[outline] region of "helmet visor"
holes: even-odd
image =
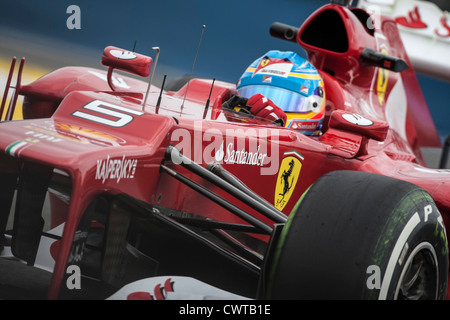
[[[293,91],[285,89],[278,87],[267,85],[248,85],[242,87],[238,89],[239,95],[248,98],[256,94],[261,94],[272,101],[285,112],[289,112],[304,113],[312,111],[313,107],[311,99]]]

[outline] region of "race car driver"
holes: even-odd
[[[325,95],[323,81],[317,70],[310,62],[293,52],[286,52],[271,50],[251,64],[245,71],[237,83],[238,96],[234,96],[222,105],[223,107],[237,111],[250,113],[256,117],[268,119],[275,123],[298,131],[306,135],[317,136],[321,134],[321,129],[325,115]]]

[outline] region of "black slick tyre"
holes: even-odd
[[[303,196],[293,210],[284,228],[273,254],[273,259],[268,271],[268,282],[266,298],[273,299],[444,299],[446,294],[448,273],[448,251],[446,235],[441,215],[432,198],[426,191],[410,183],[387,177],[363,172],[345,171],[336,171],[325,175],[316,181]]]

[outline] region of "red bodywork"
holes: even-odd
[[[336,170],[352,170],[372,172],[412,182],[430,193],[440,210],[446,225],[450,225],[450,171],[426,168],[420,151],[421,147],[440,147],[440,141],[417,80],[401,41],[395,21],[383,16],[373,35],[349,8],[331,4],[318,9],[300,28],[296,40],[306,50],[309,60],[318,68],[324,80],[327,102],[327,116],[323,135],[319,138],[310,138],[290,129],[277,127],[264,121],[222,110],[221,104],[236,93],[234,84],[216,81],[211,92],[212,80],[194,79],[178,91],[163,91],[160,106],[156,106],[161,89],[152,85],[145,108],[141,106],[147,87],[145,82],[116,74],[115,92],[108,84],[106,72],[90,68],[70,67],[57,70],[22,88],[19,93],[24,95],[24,121],[11,121],[0,125],[0,149],[5,150],[17,141],[27,141],[26,146],[11,155],[21,160],[38,163],[65,172],[73,180],[70,206],[66,211],[53,213],[52,227],[66,222],[55,263],[49,297],[57,299],[76,228],[83,213],[93,198],[100,194],[125,194],[148,203],[220,221],[243,223],[240,219],[174,179],[160,169],[168,145],[177,146],[184,155],[205,167],[214,160],[220,160],[224,167],[242,181],[252,190],[275,206],[279,200],[276,189],[280,182],[279,173],[283,169],[283,159],[292,151],[299,153],[302,166],[292,193],[279,207],[287,215],[306,189],[323,174]],[[344,31],[348,42],[344,49],[323,48],[310,41],[307,33],[319,23],[322,16],[330,15]],[[361,64],[360,53],[366,47],[403,59],[411,68],[399,73]],[[373,121],[371,128],[345,122],[343,115],[355,113]],[[231,202],[237,201],[215,186],[204,181],[198,181]],[[241,205],[262,221],[269,221],[253,209]],[[180,171],[193,180],[200,180],[187,170]],[[212,102],[204,113],[208,98]],[[225,157],[218,156],[222,149]],[[265,235],[256,237],[267,240]],[[234,153],[234,164],[230,157]]]

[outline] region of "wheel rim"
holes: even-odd
[[[408,258],[402,271],[395,294],[395,299],[402,300],[418,300],[437,299],[439,275],[438,266],[438,262],[435,250],[431,244],[427,242],[423,242],[416,247]]]

